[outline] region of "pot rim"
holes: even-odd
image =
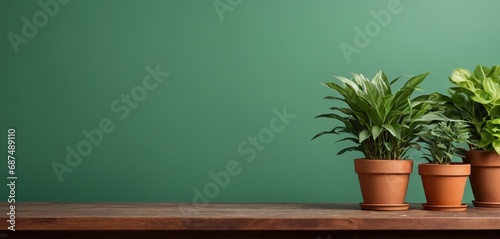
[[[467,152],[466,156],[467,157],[463,159],[464,162],[469,163],[474,167],[500,167],[500,156],[496,151],[492,150],[482,150],[472,149]]]
[[[360,160],[375,161],[413,161],[413,159],[377,159],[361,158],[357,158],[353,160]]]
[[[422,176],[469,176],[471,171],[471,165],[467,163],[444,164],[423,163],[418,165],[418,174]]]
[[[413,170],[413,160],[394,160],[372,159],[354,159],[355,173],[384,174],[411,174]]]

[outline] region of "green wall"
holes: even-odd
[[[5,159],[7,128],[14,127],[17,132],[17,201],[191,201],[232,202],[360,202],[361,198],[352,158],[361,157],[361,153],[336,154],[345,144],[334,144],[334,135],[310,141],[312,135],[335,126],[333,121],[312,118],[327,111],[332,102],[321,99],[332,91],[320,84],[332,80],[332,75],[348,75],[351,71],[372,77],[381,68],[392,78],[404,74],[432,72],[422,86],[426,92],[443,91],[449,86],[447,76],[457,67],[473,68],[476,64],[499,65],[498,45],[500,41],[498,1],[440,1],[262,0],[211,0],[157,0],[135,1],[109,0],[61,1],[45,10],[37,1],[4,0],[0,2],[1,64],[1,135],[2,154]],[[425,202],[419,176],[414,169],[406,201]],[[227,185],[217,186],[210,172],[230,179]],[[390,20],[384,18],[379,22],[372,13],[390,13]],[[368,25],[369,39],[359,39],[357,28],[365,34]],[[468,185],[463,201],[470,202],[472,195]],[[95,136],[92,145],[82,131]],[[418,165],[421,153],[411,153]],[[68,147],[79,155],[68,156]],[[5,182],[7,163],[1,174]],[[341,49],[351,44],[346,55]],[[203,196],[196,196],[195,190],[200,190]]]

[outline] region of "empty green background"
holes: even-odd
[[[1,104],[1,158],[7,158],[6,137],[9,126],[17,129],[17,201],[193,201],[194,189],[202,190],[213,181],[208,173],[225,170],[227,162],[234,160],[240,163],[241,173],[230,177],[229,185],[214,192],[210,202],[361,202],[361,196],[352,161],[362,154],[354,152],[337,157],[338,150],[347,145],[333,143],[339,137],[327,136],[311,141],[311,137],[318,132],[332,128],[337,123],[324,119],[312,119],[316,115],[327,112],[334,102],[321,99],[333,92],[320,84],[333,80],[332,75],[348,75],[351,71],[371,77],[379,70],[383,70],[391,77],[431,72],[422,86],[426,93],[434,91],[444,92],[449,85],[447,77],[457,67],[473,68],[477,64],[494,65],[499,63],[499,1],[416,1],[400,1],[401,12],[397,14],[370,39],[370,43],[347,61],[339,47],[342,42],[354,45],[355,27],[362,29],[375,19],[370,13],[388,9],[388,1],[314,0],[245,0],[219,17],[212,0],[148,0],[142,1],[102,0],[71,1],[60,8],[27,44],[21,44],[17,55],[7,36],[10,31],[20,36],[23,26],[22,16],[30,19],[42,9],[37,1],[6,0],[0,2]],[[65,173],[60,183],[51,165],[54,161],[65,164],[66,146],[74,147],[85,138],[81,131],[95,129],[103,118],[111,119],[115,127],[71,173]],[[122,120],[110,108],[111,103],[141,84],[147,66],[157,66],[171,74]],[[250,156],[238,152],[238,146],[268,127],[275,114],[272,109],[282,110],[296,116],[259,151],[251,163],[244,160]],[[415,168],[408,191],[407,202],[424,202],[425,198],[419,177]],[[4,182],[8,164],[5,160],[0,171]],[[463,201],[470,202],[472,194],[468,185]],[[420,153],[411,153],[416,165],[421,162]]]

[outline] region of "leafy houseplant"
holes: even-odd
[[[337,126],[331,130],[322,132],[314,136],[313,139],[326,134],[345,134],[349,136],[337,141],[352,141],[357,145],[342,149],[338,154],[356,150],[362,152],[366,159],[403,159],[407,151],[411,148],[420,148],[419,144],[414,142],[421,130],[423,118],[430,117],[430,111],[431,106],[428,101],[429,96],[425,95],[411,99],[413,92],[419,89],[419,85],[429,73],[422,74],[411,78],[399,90],[394,93],[391,87],[401,76],[390,82],[384,73],[380,71],[371,81],[360,74],[353,74],[353,79],[336,76],[344,85],[332,82],[324,84],[339,93],[342,97],[328,96],[324,98],[346,103],[348,107],[331,107],[332,113],[318,115],[316,118],[331,118],[341,122],[344,126]]]
[[[478,65],[472,73],[466,69],[460,68],[454,70],[450,77],[450,81],[457,86],[450,88],[450,93],[452,101],[456,108],[463,111],[459,113],[463,120],[467,122],[471,131],[470,150],[463,162],[471,163],[471,171],[470,180],[475,199],[473,202],[476,207],[500,207],[500,171],[500,66],[487,67]]]
[[[456,156],[465,157],[465,149],[461,148],[459,144],[462,143],[469,143],[470,134],[466,124],[460,121],[442,121],[430,125],[420,134],[419,141],[425,144],[424,148],[427,149],[429,153],[424,154],[424,158],[431,164],[452,164],[452,158]]]
[[[469,121],[474,137],[472,143],[473,148],[488,150],[494,150],[500,154],[500,66],[494,66],[490,68],[478,65],[472,73],[466,69],[460,68],[454,70],[450,78],[451,82],[458,86],[450,88],[452,97],[456,106],[466,108],[465,120]]]
[[[337,141],[352,141],[356,146],[344,148],[337,154],[342,154],[348,151],[361,151],[364,155],[364,159],[355,159],[355,168],[359,179],[364,201],[361,205],[362,209],[385,210],[403,210],[408,208],[408,204],[404,203],[409,176],[413,164],[411,160],[399,160],[405,158],[406,154],[410,148],[420,148],[419,144],[415,142],[423,126],[423,122],[440,116],[434,112],[430,111],[432,107],[427,95],[411,98],[415,90],[419,90],[419,85],[426,77],[428,73],[415,76],[406,81],[404,85],[396,91],[390,88],[400,77],[390,81],[381,70],[371,80],[360,74],[353,74],[351,79],[339,76],[335,77],[342,83],[329,82],[324,85],[337,92],[341,96],[328,96],[324,98],[345,104],[345,107],[337,106],[331,107],[332,113],[318,115],[316,118],[331,118],[343,124],[330,130],[319,133],[312,138],[314,139],[325,134],[343,134],[347,136]],[[394,178],[402,176],[403,180]],[[391,188],[396,186],[401,187],[398,189]],[[388,196],[395,196],[389,199]],[[375,174],[375,178],[370,177]],[[394,185],[399,182],[403,183]]]
[[[467,177],[470,173],[470,164],[458,164],[452,163],[452,159],[456,156],[463,156],[465,149],[460,147],[460,143],[468,143],[470,134],[466,124],[460,121],[440,121],[427,126],[425,131],[420,135],[419,141],[425,144],[424,148],[430,153],[424,154],[424,159],[428,160],[428,164],[420,164],[418,168],[422,181],[427,201],[424,205],[424,209],[446,211],[461,211],[466,210],[467,205],[462,203],[463,196]]]

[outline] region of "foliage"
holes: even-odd
[[[341,97],[333,96],[324,97],[337,102],[344,102],[348,107],[335,106],[330,108],[334,112],[315,116],[322,118],[331,118],[342,123],[342,125],[335,127],[331,130],[322,132],[314,136],[313,139],[326,134],[343,134],[347,136],[337,141],[352,141],[356,146],[344,148],[337,154],[342,154],[348,151],[361,151],[366,159],[403,159],[407,151],[411,148],[420,149],[420,145],[415,141],[425,122],[442,119],[444,115],[431,111],[433,95],[423,95],[412,99],[411,97],[415,90],[420,90],[419,85],[426,77],[428,73],[415,76],[409,79],[400,89],[393,94],[392,85],[402,77],[398,77],[390,82],[384,73],[380,71],[371,80],[360,74],[353,74],[351,79],[338,76],[336,77],[342,84],[332,82],[324,84],[328,87],[339,93]]]
[[[484,66],[478,65],[472,73],[466,69],[461,68],[455,69],[450,77],[450,81],[458,86],[450,88],[450,93],[456,107],[463,109],[463,120],[467,122],[472,133],[471,144],[473,148],[488,150],[496,150],[497,153],[500,153],[500,66],[494,66],[490,68]]]
[[[450,112],[450,117],[457,118],[465,122],[468,129],[470,133],[469,144],[472,148],[478,148],[481,138],[481,131],[484,126],[485,122],[483,119],[488,115],[484,107],[480,103],[475,102],[458,88],[450,88],[448,91],[450,97],[449,97],[452,110]]]
[[[469,143],[470,134],[466,123],[459,121],[441,121],[425,127],[426,129],[420,134],[419,141],[427,145],[423,147],[429,151],[429,153],[424,154],[424,158],[430,163],[439,164],[451,164],[453,156],[465,157],[466,149],[460,146],[461,143]]]

